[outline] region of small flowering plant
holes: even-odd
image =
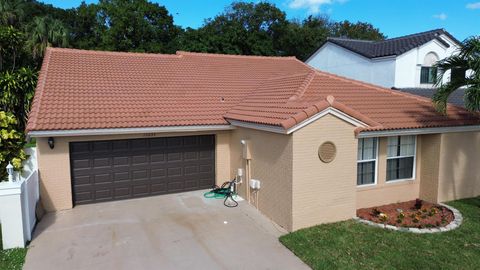
[[[441,205],[418,199],[405,202],[400,202],[374,207],[359,209],[357,211],[357,216],[364,219],[383,224],[401,227],[424,228],[432,228],[445,226],[454,220],[454,214],[448,209]]]

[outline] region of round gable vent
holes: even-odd
[[[333,161],[335,159],[336,153],[336,147],[333,142],[327,141],[329,142],[325,142],[319,147],[318,151],[318,155],[321,161],[325,163],[329,163]]]

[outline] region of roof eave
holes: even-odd
[[[81,136],[117,135],[138,134],[163,133],[192,132],[212,131],[216,131],[231,130],[236,128],[230,125],[193,125],[191,126],[172,126],[156,127],[134,128],[116,128],[94,129],[87,129],[65,130],[34,130],[28,132],[28,136],[37,138],[46,137],[58,137]]]
[[[443,133],[462,132],[471,132],[480,131],[480,125],[466,125],[464,126],[455,126],[443,127],[421,128],[398,129],[390,130],[376,130],[372,131],[364,130],[359,130],[357,136],[359,138],[383,137],[396,136],[414,135],[437,134]]]

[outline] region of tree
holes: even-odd
[[[362,22],[352,23],[346,20],[339,22],[335,22],[332,28],[332,36],[339,37],[344,37],[353,39],[372,40],[382,40],[387,37],[381,33],[379,29],[374,27],[371,23]]]
[[[282,51],[279,40],[283,34],[288,23],[285,13],[272,4],[263,2],[257,3],[253,3],[235,2],[225,12],[212,19],[206,20],[205,24],[198,30],[189,29],[188,28],[178,45],[184,50],[217,53],[235,54],[256,55],[280,55]]]
[[[173,24],[173,18],[168,12],[166,8],[156,3],[152,3],[145,0],[100,0],[99,5],[98,17],[105,31],[102,36],[102,49],[120,51],[157,52],[164,52],[162,53],[174,52],[175,48],[172,48],[171,43],[180,31],[178,27]]]
[[[23,51],[24,43],[24,33],[16,29],[12,26],[0,26],[0,72],[6,69],[12,70],[12,71],[16,69],[18,63]]]
[[[0,20],[2,24],[9,25],[14,25],[20,21],[23,18],[26,1],[24,0],[0,0]]]
[[[23,133],[17,130],[17,121],[14,115],[8,112],[0,111],[0,181],[1,181],[7,178],[6,166],[10,161],[16,170],[21,170],[22,165],[22,161],[26,160],[27,156],[23,149],[25,144],[25,139]]]
[[[0,93],[0,110],[12,113],[15,117],[18,130],[24,130],[26,125],[28,114],[30,110],[37,79],[37,72],[32,70],[32,69],[24,67],[12,72],[8,70],[0,75],[0,89],[3,89]]]
[[[446,109],[448,98],[453,92],[462,87],[467,87],[464,98],[466,108],[471,111],[480,111],[480,36],[470,37],[463,42],[458,54],[450,56],[436,63],[435,67],[439,70],[439,74],[436,78],[436,85],[438,88],[432,99],[436,109],[440,112],[446,113]],[[448,70],[451,74],[450,81],[442,85],[442,82]]]
[[[101,24],[98,16],[99,10],[99,6],[94,4],[90,4],[88,5],[83,1],[78,8],[70,10],[72,17],[70,28],[72,31],[71,40],[71,44],[74,48],[83,49],[101,49],[101,41],[105,32],[107,28],[106,26]]]
[[[331,33],[332,22],[330,21],[328,17],[316,17],[310,16],[301,22],[293,21],[289,23],[286,29],[286,33],[282,37],[280,42],[283,49],[283,55],[291,55],[295,56],[299,59],[304,61],[323,44]]]
[[[44,17],[38,17],[34,18],[33,22],[28,26],[29,38],[28,43],[34,58],[43,57],[44,52],[47,47],[52,46],[66,47],[68,44],[69,32],[62,22],[49,16]]]

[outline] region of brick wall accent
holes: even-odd
[[[356,202],[356,170],[357,140],[354,136],[354,126],[334,116],[328,115],[299,130],[293,134],[293,230],[328,222],[332,222],[349,219],[355,216]],[[318,156],[318,147],[327,140],[334,143],[337,151],[335,159],[329,163],[322,162]]]
[[[259,203],[259,211],[287,230],[292,231],[292,136],[243,128],[238,128],[232,132],[231,141],[231,168],[235,173],[238,168],[245,168],[245,162],[242,157],[242,146],[240,142],[242,139],[249,140],[252,155],[251,166],[251,178],[261,180],[261,188],[258,195]],[[245,197],[245,185],[248,184],[244,176],[244,183],[239,186],[240,195]]]

